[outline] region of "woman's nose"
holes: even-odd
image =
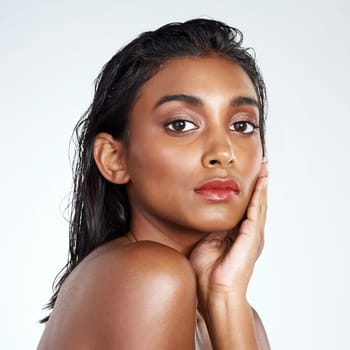
[[[225,135],[216,135],[216,137],[212,137],[206,140],[205,150],[202,157],[202,163],[204,167],[210,167],[227,168],[233,165],[235,158],[233,146],[232,141],[226,133]]]

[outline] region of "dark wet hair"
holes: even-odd
[[[260,109],[260,132],[263,149],[265,149],[264,134],[264,125],[266,102],[265,86],[260,72],[256,64],[253,51],[241,46],[243,37],[240,31],[221,22],[207,19],[196,19],[181,23],[170,23],[154,31],[145,32],[116,53],[103,68],[96,81],[94,100],[75,128],[77,147],[74,163],[74,179],[72,195],[69,237],[69,259],[56,282],[53,295],[47,307],[51,309],[54,305],[63,282],[80,261],[96,248],[107,242],[124,235],[128,232],[130,220],[130,209],[125,186],[109,183],[100,173],[93,158],[93,147],[95,136],[101,132],[107,132],[117,139],[126,139],[129,114],[142,85],[159,71],[163,63],[173,58],[186,57],[205,57],[216,54],[229,58],[243,68],[250,78],[255,88]],[[47,321],[49,316],[41,321]]]

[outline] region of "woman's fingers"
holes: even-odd
[[[259,241],[258,248],[258,257],[263,249],[264,243],[264,233],[266,220],[267,204],[267,193],[268,171],[267,164],[263,162],[262,166],[261,171],[257,180],[254,191],[247,209],[247,219],[250,225],[243,225],[242,229],[246,229],[248,226],[251,231],[251,234],[255,234]]]
[[[267,177],[268,175],[267,164],[263,163],[247,208],[247,214],[245,219],[229,232],[214,232],[206,236],[195,248],[192,252],[190,259],[199,278],[201,285],[225,286],[235,291],[246,291],[254,266],[256,260],[260,254],[263,247],[264,235],[264,228],[266,217]]]
[[[268,173],[267,164],[263,162],[261,170],[254,189],[252,196],[248,205],[247,212],[247,219],[254,220],[258,220],[260,216],[266,216],[266,210],[267,188],[267,179]]]

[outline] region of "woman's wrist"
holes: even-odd
[[[239,294],[235,293],[215,293],[215,295],[208,296],[208,298],[204,316],[213,346],[214,350],[233,349],[258,350],[257,340],[255,332],[254,319],[253,313],[244,293]]]
[[[229,291],[225,292],[211,291],[207,296],[205,308],[206,310],[208,320],[220,317],[231,317],[233,312],[238,312],[251,308],[247,300],[245,292],[237,292]]]

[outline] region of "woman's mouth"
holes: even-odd
[[[206,182],[199,187],[194,190],[197,194],[203,197],[208,200],[213,201],[228,201],[235,197],[239,195],[240,191],[239,185],[232,179],[214,179]]]

